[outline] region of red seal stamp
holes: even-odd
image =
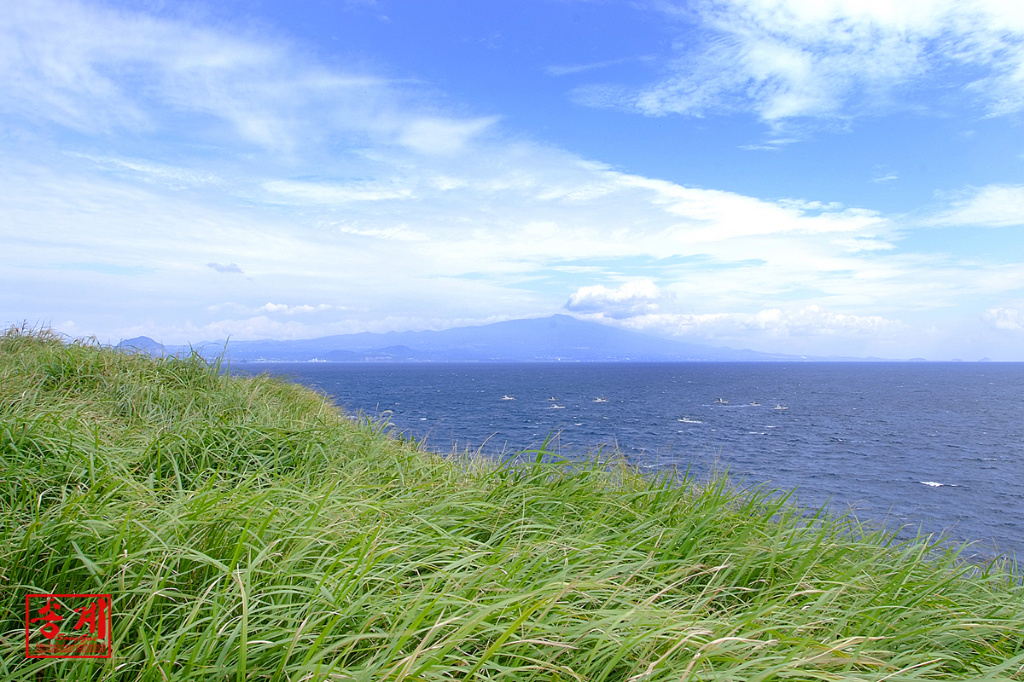
[[[112,653],[111,642],[111,609],[112,599],[110,594],[30,594],[26,596],[25,615],[25,635],[26,657],[31,658],[110,658]]]

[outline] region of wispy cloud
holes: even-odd
[[[871,183],[884,183],[891,182],[897,180],[899,176],[896,172],[892,171],[888,171],[871,179]]]
[[[430,117],[413,119],[405,125],[399,135],[399,142],[414,150],[426,154],[451,154],[463,150],[467,143],[493,126],[498,121],[498,117],[483,117],[466,120],[458,120]]]
[[[279,195],[282,199],[301,204],[345,204],[353,202],[390,200],[410,198],[413,194],[412,188],[389,182],[359,182],[346,184],[336,183],[288,181],[279,180],[264,183],[264,188],[275,195]]]
[[[953,196],[950,207],[927,221],[928,224],[939,225],[986,227],[1003,227],[1024,225],[1024,185],[990,185]]]
[[[175,189],[183,189],[223,182],[216,175],[198,170],[179,167],[153,161],[111,156],[100,156],[71,152],[69,156],[87,159],[95,163],[97,168],[107,172],[123,175]]]
[[[800,140],[796,137],[780,137],[774,136],[758,144],[750,144],[740,145],[739,148],[749,151],[779,151],[783,149],[788,145]]]
[[[655,57],[648,55],[636,56],[581,64],[565,65],[553,65],[546,67],[545,72],[549,75],[557,77],[579,74],[635,62],[654,63]]]
[[[211,138],[248,143],[278,154],[308,153],[339,134],[404,146],[423,153],[451,153],[495,123],[495,117],[463,119],[424,115],[400,101],[419,97],[409,84],[402,87],[367,72],[328,70],[304,57],[281,36],[256,32],[233,35],[181,19],[162,18],[73,1],[40,0],[30,3],[15,3],[0,13],[0,85],[5,93],[0,109],[40,123],[47,122],[88,134],[149,133],[172,127],[186,141],[207,145]]]
[[[693,116],[736,111],[751,112],[774,126],[789,120],[813,117],[839,118],[900,107],[901,92],[952,74],[993,115],[1003,115],[1024,109],[1024,14],[1017,3],[982,0],[912,0],[890,3],[837,0],[828,3],[809,0],[706,0],[697,3],[657,2],[654,6],[683,27],[696,25],[711,35],[697,40],[681,31],[674,58],[665,65],[667,76],[639,88],[606,84],[585,86],[575,92],[577,102],[623,108],[654,116],[676,113]]]

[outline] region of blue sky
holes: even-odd
[[[143,334],[168,343],[261,338],[305,338],[350,332],[432,329],[562,313],[694,342],[796,354],[1024,360],[1024,4],[992,0],[734,0],[705,2],[566,0],[368,0],[344,2],[34,2],[4,2],[0,18],[0,318],[111,342]]]

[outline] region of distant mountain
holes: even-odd
[[[229,341],[226,346],[226,359],[231,363],[274,361],[384,362],[435,362],[484,361],[501,362],[546,361],[584,362],[607,361],[800,361],[806,358],[698,345],[620,329],[564,315],[556,315],[546,318],[521,319],[478,326],[455,328],[439,331],[364,333],[291,341]],[[225,352],[225,342],[217,342],[204,345],[200,352],[209,357],[217,357]],[[166,352],[173,353],[189,349],[167,347]],[[121,344],[140,343],[140,339],[132,339]]]
[[[132,352],[140,352],[155,356],[159,356],[165,354],[165,347],[157,341],[145,336],[141,336],[130,339],[123,340],[115,347],[121,350]]]

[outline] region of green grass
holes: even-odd
[[[537,453],[506,465],[468,456],[441,457],[387,436],[386,424],[349,420],[315,393],[268,378],[229,378],[199,358],[161,359],[118,353],[87,342],[67,343],[50,333],[13,329],[0,342],[0,680],[542,680],[547,681],[1024,679],[1024,586],[1006,561],[972,567],[923,539],[897,544],[890,535],[863,532],[851,518],[812,517],[767,491],[739,492],[723,478],[703,483],[643,477],[623,465],[551,463]],[[113,594],[113,657],[107,660],[31,659],[24,656],[24,596],[51,592]]]

